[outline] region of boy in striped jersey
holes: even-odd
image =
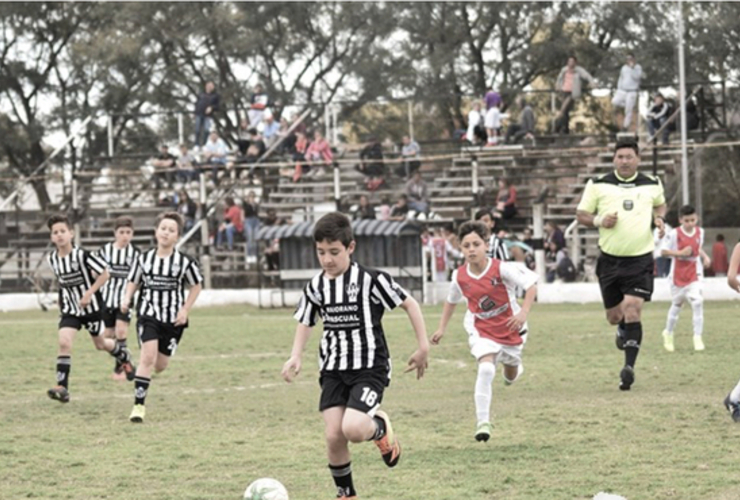
[[[59,286],[59,305],[61,318],[59,324],[59,347],[57,361],[57,385],[47,391],[49,397],[63,403],[69,402],[70,396],[68,386],[71,363],[71,349],[75,334],[83,326],[88,330],[97,349],[106,351],[123,364],[130,364],[130,352],[112,340],[101,335],[103,331],[102,310],[104,303],[99,291],[109,277],[109,273],[104,262],[95,255],[73,245],[74,232],[68,218],[62,215],[52,215],[47,222],[52,241],[56,248],[48,257],[48,263],[58,280]]]
[[[105,326],[105,337],[115,339],[121,347],[126,347],[128,329],[131,318],[130,312],[123,314],[120,308],[127,282],[127,278],[133,263],[139,257],[140,251],[130,243],[134,233],[132,218],[125,216],[116,218],[114,225],[114,234],[115,240],[104,245],[99,252],[100,258],[107,263],[110,274],[110,278],[102,288],[102,295],[105,302],[105,307],[103,311],[103,318]],[[135,368],[129,363],[123,363],[116,361],[113,377],[116,380],[133,380],[135,375]]]
[[[426,368],[429,348],[424,321],[418,303],[385,272],[366,268],[350,260],[355,246],[350,220],[341,213],[334,212],[324,216],[315,224],[314,235],[318,259],[323,271],[316,275],[306,286],[294,316],[298,322],[291,356],[282,369],[282,377],[289,383],[301,371],[302,355],[312,329],[321,315],[324,330],[320,345],[320,383],[322,390],[319,407],[324,419],[329,465],[338,492],[337,499],[357,499],[352,479],[349,442],[375,441],[388,468],[395,467],[400,457],[401,449],[387,414],[379,410],[385,387],[389,384],[391,371],[390,358],[381,322],[384,311],[400,306],[409,316],[419,347],[409,359],[406,372],[416,370],[418,379],[422,377]]]
[[[145,415],[145,402],[153,371],[162,372],[168,365],[170,357],[174,355],[188,322],[188,315],[201,290],[203,280],[197,262],[174,248],[182,232],[183,220],[177,212],[165,212],[160,215],[157,221],[155,232],[157,247],[142,254],[134,263],[129,274],[125,295],[121,305],[121,312],[127,315],[135,290],[141,287],[137,316],[137,330],[140,346],[140,358],[134,381],[135,385],[135,403],[129,418],[131,422],[143,423]],[[184,290],[186,284],[191,287],[186,300]]]

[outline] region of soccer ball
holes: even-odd
[[[288,492],[284,486],[277,480],[270,478],[262,478],[255,481],[248,486],[244,494],[244,500],[289,500]]]

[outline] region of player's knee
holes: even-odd
[[[168,366],[168,358],[163,356],[158,356],[154,365],[155,372],[159,373],[165,370]]]
[[[101,335],[94,337],[93,338],[94,345],[97,350],[107,350],[106,348],[105,337]]]
[[[478,366],[478,371],[479,375],[493,378],[495,375],[495,366],[493,362],[480,362]]]
[[[614,311],[610,310],[606,312],[606,318],[608,322],[612,325],[616,325],[620,323],[620,322],[623,318],[624,317],[621,311]]]

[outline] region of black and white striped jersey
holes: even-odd
[[[320,344],[319,363],[321,371],[338,371],[368,369],[376,367],[387,367],[390,373],[390,357],[381,322],[385,310],[391,310],[400,305],[409,295],[386,272],[365,268],[354,261],[344,274],[334,279],[327,278],[323,272],[316,275],[305,287],[294,316],[302,324],[312,327],[316,324],[318,315],[322,317],[324,331]]]
[[[110,273],[110,277],[101,290],[106,307],[115,309],[120,307],[123,296],[124,296],[129,274],[132,266],[141,253],[134,245],[130,244],[122,249],[118,249],[112,241],[99,249],[98,255],[107,265]]]
[[[103,302],[99,293],[94,294],[90,303],[87,307],[81,308],[79,302],[87,290],[91,288],[97,277],[106,270],[106,264],[96,255],[73,245],[71,252],[63,258],[59,256],[58,250],[52,251],[47,258],[48,263],[57,278],[59,286],[59,305],[60,313],[64,315],[84,316],[95,313],[101,310],[103,306]]]
[[[488,256],[502,261],[509,261],[509,254],[504,240],[503,240],[494,234],[490,236],[489,245]]]
[[[164,323],[174,323],[178,312],[185,302],[185,284],[192,286],[202,283],[203,279],[197,262],[192,258],[176,250],[169,256],[162,258],[157,256],[157,248],[144,252],[135,260],[127,280],[140,286],[139,304],[137,312],[138,316],[152,318]]]

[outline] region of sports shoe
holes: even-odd
[[[480,422],[477,426],[475,437],[476,441],[483,442],[488,441],[492,432],[492,425],[488,422]]]
[[[702,337],[700,336],[696,336],[696,334],[693,338],[694,350],[697,351],[703,351],[705,348]]]
[[[120,372],[118,373],[114,372],[112,375],[112,379],[116,381],[125,381],[126,379],[126,374],[122,373],[124,372]]]
[[[736,423],[740,422],[740,403],[730,401],[730,395],[728,394],[724,401],[724,405],[730,413],[733,420]]]
[[[394,434],[390,420],[387,414],[381,410],[377,411],[375,416],[381,419],[385,422],[386,430],[385,435],[374,442],[380,451],[385,464],[389,467],[394,467],[399,461],[401,453],[401,448],[399,443]]]
[[[62,403],[67,403],[70,399],[70,395],[68,389],[62,386],[55,386],[47,391],[48,396],[52,399],[56,400]]]
[[[122,366],[122,373],[125,374],[125,378],[129,381],[133,381],[135,377],[136,372],[136,368],[130,361],[126,361],[121,364]]]
[[[618,388],[623,391],[627,391],[631,389],[631,386],[634,382],[635,377],[633,368],[626,364],[621,371],[620,376],[621,382]]]
[[[144,404],[135,404],[130,415],[129,420],[135,423],[143,423],[146,411]]]
[[[674,339],[673,334],[669,332],[665,329],[662,333],[663,339],[663,345],[666,351],[670,352],[674,352]]]
[[[346,497],[348,496],[343,496],[341,497],[337,497],[337,499],[335,500],[358,500],[358,497],[356,496]]]
[[[616,331],[615,340],[616,345],[617,349],[622,350],[624,350],[624,342],[623,333],[620,327],[618,326]]]

